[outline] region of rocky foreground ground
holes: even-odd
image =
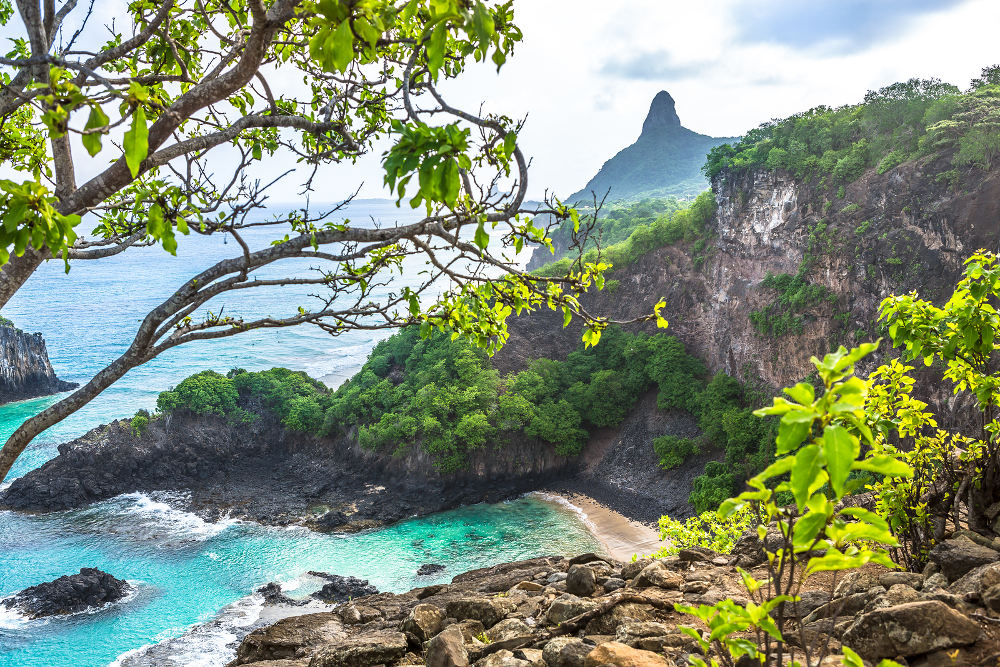
[[[668,667],[686,664],[699,653],[698,643],[678,629],[679,624],[698,626],[693,618],[674,611],[674,604],[713,604],[726,598],[744,602],[747,594],[735,566],[748,566],[756,577],[763,578],[758,549],[744,540],[730,557],[699,548],[683,550],[676,557],[621,563],[591,553],[572,558],[544,557],[462,573],[449,584],[419,588],[400,595],[384,593],[354,599],[326,611],[289,617],[245,637],[231,666],[304,667],[427,665],[431,667]],[[786,637],[792,645],[805,639],[814,649],[828,639],[831,654],[822,665],[838,664],[842,644],[853,648],[868,662],[890,657],[909,667],[996,665],[1000,659],[1000,546],[962,532],[937,546],[924,573],[901,572],[873,566],[835,578],[830,574],[814,576],[791,613],[795,619]]]

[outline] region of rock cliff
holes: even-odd
[[[49,360],[44,340],[40,334],[28,334],[12,326],[0,326],[0,404],[66,391],[78,385],[58,379]]]
[[[841,191],[797,182],[787,174],[762,170],[723,175],[712,185],[718,205],[708,254],[697,260],[684,244],[659,248],[609,276],[617,282],[613,288],[585,297],[587,309],[624,321],[648,313],[659,298],[665,298],[669,332],[677,337],[712,370],[757,380],[775,390],[803,379],[813,371],[809,359],[843,345],[878,339],[876,320],[879,303],[887,296],[916,290],[923,297],[941,304],[954,289],[964,260],[978,248],[997,250],[1000,242],[1000,169],[963,171],[958,187],[937,177],[948,163],[925,160],[904,164],[881,175],[872,170]],[[544,312],[512,322],[510,341],[494,360],[502,371],[518,370],[536,356],[560,358],[579,345],[579,329],[561,329],[561,315]],[[824,297],[786,314],[802,326],[785,331],[760,331],[781,315],[777,290],[763,285],[768,274],[800,275],[806,284],[817,286]],[[963,407],[946,390],[933,397],[939,410],[960,421]],[[882,357],[891,350],[883,342]]]

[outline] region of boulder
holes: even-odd
[[[400,626],[401,631],[413,633],[420,641],[427,641],[440,631],[446,614],[437,606],[430,604],[422,603],[415,606]]]
[[[448,602],[445,609],[447,616],[460,620],[472,619],[480,621],[486,629],[488,629],[516,610],[516,604],[508,598],[499,598],[469,597]]]
[[[874,587],[881,585],[879,581],[885,570],[871,567],[867,567],[861,569],[850,571],[844,575],[835,588],[834,593],[834,598],[840,598],[868,591]]]
[[[324,646],[310,660],[309,667],[362,667],[370,665],[384,665],[402,658],[406,653],[408,644],[404,634],[397,632],[380,632],[343,639]]]
[[[679,559],[690,563],[701,562],[705,563],[710,562],[720,554],[708,548],[697,546],[682,549],[676,554]]]
[[[348,602],[340,607],[337,611],[345,625],[356,625],[366,623],[381,618],[382,614],[379,610],[365,605],[359,605],[353,602]]]
[[[295,600],[284,594],[279,584],[275,582],[271,582],[259,588],[255,591],[263,596],[265,606],[276,606],[280,605],[299,606],[308,603],[304,600]]]
[[[989,609],[995,612],[1000,612],[1000,584],[996,584],[984,590],[981,594],[981,598],[984,605]]]
[[[890,571],[882,574],[878,578],[878,583],[882,586],[888,589],[897,584],[904,584],[918,590],[923,583],[923,577],[920,573],[904,571]]]
[[[448,627],[456,627],[462,633],[464,642],[467,644],[480,641],[476,638],[483,636],[486,630],[482,622],[474,619],[467,619]]]
[[[664,639],[673,631],[661,622],[630,622],[621,624],[616,631],[614,641],[636,648],[643,648],[647,650],[658,650],[647,648],[654,645],[660,647],[667,642],[661,641],[647,642],[651,639]]]
[[[460,628],[454,625],[446,628],[440,632],[427,643],[424,652],[424,660],[427,667],[468,667],[469,663],[468,653],[464,645],[464,638]]]
[[[675,663],[664,656],[648,651],[633,648],[618,642],[606,642],[592,650],[586,657],[584,667],[675,667]]]
[[[929,553],[930,560],[938,565],[942,573],[948,578],[949,582],[957,580],[971,570],[977,567],[995,562],[1000,561],[1000,553],[992,548],[977,543],[963,535],[956,538],[945,540],[934,546]]]
[[[539,649],[522,648],[514,651],[515,657],[527,661],[531,667],[545,667],[545,663],[543,657],[543,651]]]
[[[318,591],[312,594],[312,597],[328,604],[342,603],[365,596],[377,594],[379,591],[366,580],[350,576],[344,576],[315,572],[308,573],[323,578],[328,582]]]
[[[118,601],[125,597],[132,589],[130,584],[96,568],[82,568],[78,574],[61,576],[53,581],[39,584],[28,588],[0,602],[4,606],[32,619],[50,616],[78,613]]]
[[[557,625],[595,608],[596,603],[589,600],[584,600],[567,592],[552,602],[546,614],[546,618],[547,622],[553,625]]]
[[[596,589],[596,576],[593,569],[585,565],[576,564],[571,566],[568,571],[566,580],[567,592],[574,595],[588,597],[593,594]]]
[[[616,606],[591,620],[586,627],[586,635],[605,634],[614,635],[621,624],[626,623],[654,620],[654,610],[651,605],[636,603],[623,603]]]
[[[625,580],[620,578],[614,577],[609,577],[602,584],[606,592],[610,592],[621,589],[626,586]]]
[[[417,572],[417,576],[430,576],[442,572],[447,568],[443,565],[434,563],[426,563],[421,565]]]
[[[647,558],[642,558],[623,566],[622,571],[622,578],[625,580],[631,580],[649,565],[653,562],[653,559]]]
[[[558,637],[549,641],[544,647],[542,656],[547,667],[584,667],[584,661],[594,647],[575,637]]]
[[[338,615],[330,612],[324,612],[290,617],[282,619],[272,625],[255,630],[245,637],[238,647],[236,664],[241,665],[269,660],[292,659],[301,651],[341,639],[346,636],[343,625]]]
[[[503,642],[531,636],[533,631],[525,622],[517,618],[508,618],[501,621],[485,632],[486,635],[490,642]]]
[[[670,590],[679,590],[684,583],[684,579],[679,573],[669,570],[662,561],[658,560],[653,562],[645,568],[633,579],[632,586],[639,588],[654,586]]]
[[[516,657],[513,652],[505,649],[501,649],[475,662],[475,667],[532,667],[529,661]]]
[[[908,657],[969,644],[977,640],[980,632],[978,624],[939,601],[932,600],[907,603],[862,614],[845,632],[842,638],[844,645],[851,647],[866,659],[875,660],[900,656]]]

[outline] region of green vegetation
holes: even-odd
[[[873,166],[880,174],[906,161],[933,154],[951,155],[953,165],[988,169],[1000,153],[1000,84],[985,74],[968,92],[961,93],[958,88],[935,79],[927,80],[913,79],[868,92],[862,103],[835,108],[821,106],[780,121],[766,123],[751,131],[737,142],[718,146],[710,152],[703,171],[713,180],[725,171],[739,171],[749,168],[789,171],[801,180],[817,179],[830,185],[849,183]]]
[[[617,223],[616,233],[620,235],[628,230],[628,235],[625,240],[602,248],[600,255],[595,247],[584,252],[582,260],[584,265],[600,260],[619,270],[633,263],[641,256],[657,248],[685,241],[696,244],[709,234],[709,225],[716,211],[714,195],[708,190],[698,195],[689,205],[673,208],[671,203],[677,200],[667,200],[658,215],[641,217],[636,213],[630,213]],[[565,257],[535,271],[536,276],[564,276],[568,270],[579,270],[580,258]],[[641,203],[624,210],[641,212],[655,209],[649,201],[645,204]],[[552,236],[569,233],[565,226],[559,230]],[[701,252],[704,246],[695,251]]]
[[[676,212],[690,205],[690,202],[683,202],[674,197],[667,198],[645,198],[635,203],[613,203],[601,209],[598,216],[596,228],[586,240],[587,249],[597,246],[598,240],[603,247],[620,243],[626,240],[636,228],[652,224],[660,219],[673,217]],[[573,221],[565,221],[551,233],[551,238],[556,246],[568,247],[573,241]],[[580,209],[581,213],[585,213],[589,209]]]
[[[816,573],[850,571],[870,563],[922,572],[931,549],[953,530],[966,528],[992,541],[1000,531],[990,512],[1000,500],[1000,376],[994,361],[1000,335],[1000,262],[995,254],[981,251],[969,259],[956,291],[941,308],[912,294],[888,297],[880,307],[880,319],[896,347],[904,350],[904,359],[943,364],[945,380],[954,384],[955,394],[970,394],[983,416],[971,434],[941,429],[925,403],[914,398],[913,367],[892,359],[863,380],[855,376],[855,366],[878,348],[879,343],[866,343],[852,350],[843,349],[814,360],[818,384],[798,383],[755,415],[779,418],[774,463],[748,481],[749,490],[723,502],[715,514],[704,514],[682,523],[664,516],[660,534],[675,541],[671,549],[699,544],[727,552],[742,533],[757,534],[767,573],[761,580],[740,569],[750,602],[741,604],[732,599],[698,607],[675,604],[677,610],[699,619],[711,632],[681,626],[681,630],[696,640],[713,665],[734,664],[746,655],[755,664],[775,658],[777,664],[820,664],[833,647],[819,635],[806,636],[797,607],[804,584]],[[841,500],[864,489],[874,491],[874,512]],[[861,666],[861,658],[844,646],[844,665]],[[895,667],[897,663],[883,659],[879,667]],[[692,663],[706,667],[707,661],[696,657]]]
[[[805,278],[804,271],[800,270],[796,275],[768,273],[761,285],[766,288],[773,289],[778,293],[774,301],[762,308],[752,311],[749,317],[753,326],[761,335],[776,338],[789,334],[800,334],[804,332],[805,317],[804,312],[825,302],[836,302],[836,295],[823,285],[812,283]]]
[[[660,464],[666,471],[678,467],[689,457],[700,452],[699,444],[697,440],[689,438],[683,438],[671,435],[666,435],[653,439],[653,445],[654,450],[660,458]]]
[[[714,509],[689,518],[682,522],[665,515],[659,521],[660,538],[668,544],[653,556],[660,558],[676,555],[680,550],[692,547],[705,547],[721,554],[729,554],[739,537],[747,530],[756,526],[759,519],[750,506],[745,506],[724,517],[720,517],[719,513]]]
[[[443,472],[463,469],[471,453],[486,447],[500,448],[527,436],[552,447],[559,456],[578,456],[592,429],[619,425],[643,392],[658,388],[657,402],[660,409],[685,411],[697,418],[702,434],[698,439],[658,438],[654,446],[665,467],[675,467],[697,451],[721,451],[725,462],[712,462],[695,482],[691,502],[700,512],[734,493],[745,478],[761,470],[772,457],[773,424],[752,416],[752,395],[742,383],[721,373],[707,380],[702,362],[688,354],[680,341],[669,335],[631,334],[610,326],[596,347],[577,349],[563,361],[536,359],[524,371],[503,377],[491,367],[485,352],[464,340],[437,333],[424,340],[416,328],[407,329],[378,344],[361,370],[334,392],[304,374],[279,368],[254,373],[235,368],[225,376],[209,370],[191,376],[158,397],[157,406],[164,413],[186,410],[199,415],[214,415],[236,423],[252,423],[265,409],[275,415],[286,428],[321,436],[355,436],[362,447],[404,455],[417,446],[430,455]]]
[[[8,327],[12,328],[16,328],[13,322],[9,319],[0,315],[0,326]]]
[[[130,424],[133,432],[136,437],[142,437],[148,427],[150,419],[150,415],[148,411],[144,410],[139,410],[135,416],[131,419]]]

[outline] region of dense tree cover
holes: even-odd
[[[691,202],[674,210],[668,204],[662,213],[652,218],[629,217],[618,225],[619,233],[630,232],[625,240],[612,245],[599,248],[593,247],[595,240],[592,236],[586,247],[582,243],[575,249],[576,255],[566,257],[538,269],[535,273],[541,276],[562,275],[576,267],[592,264],[599,261],[618,269],[626,267],[634,262],[641,256],[657,248],[682,242],[690,242],[694,252],[702,252],[706,246],[706,241],[710,233],[710,224],[717,208],[714,196],[711,191],[704,191]],[[642,204],[624,210],[648,211],[647,207]]]
[[[749,132],[736,143],[719,145],[709,153],[703,172],[713,180],[724,171],[738,171],[752,167],[788,171],[803,180],[816,179],[830,185],[847,183],[856,179],[868,168],[876,167],[880,174],[905,161],[932,154],[950,153],[956,166],[976,166],[987,170],[1000,153],[1000,85],[992,68],[987,68],[969,91],[963,93],[956,87],[936,79],[913,79],[867,93],[862,103],[835,108],[821,106],[779,121],[768,122]]]
[[[581,239],[585,249],[590,249],[599,245],[608,246],[620,243],[626,240],[637,227],[649,225],[664,218],[671,218],[680,209],[685,208],[690,204],[680,201],[674,197],[667,198],[646,198],[634,203],[614,203],[601,207],[597,215],[595,228],[586,239]],[[571,223],[564,222],[549,235],[556,247],[568,247],[573,241],[573,227]]]
[[[697,418],[702,435],[694,440],[665,436],[651,443],[667,470],[696,452],[722,453],[722,460],[710,462],[694,483],[691,501],[699,513],[733,494],[745,479],[762,469],[773,455],[773,423],[753,416],[752,407],[757,398],[740,382],[721,373],[707,379],[704,365],[686,351],[679,339],[663,334],[628,333],[610,326],[598,346],[575,350],[563,361],[538,358],[523,371],[503,377],[491,366],[485,352],[464,340],[437,333],[425,339],[412,327],[377,344],[363,368],[334,392],[303,373],[277,368],[256,373],[235,369],[224,376],[213,371],[198,372],[159,396],[156,407],[164,414],[184,410],[200,415],[218,415],[238,424],[252,421],[265,409],[277,416],[285,427],[315,435],[356,437],[362,447],[403,455],[420,446],[444,472],[464,468],[470,453],[487,446],[501,448],[515,439],[531,438],[546,444],[561,456],[577,456],[593,429],[619,425],[642,393],[656,388],[659,409],[687,411]]]

